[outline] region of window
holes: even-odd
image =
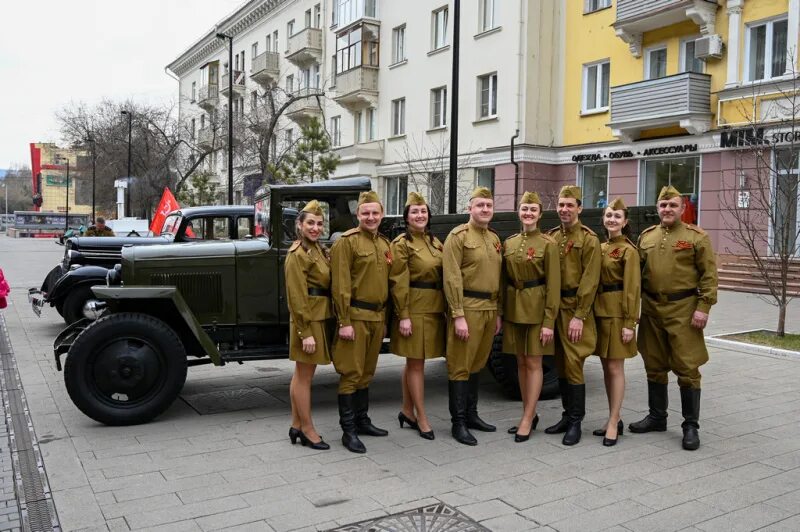
[[[386,190],[386,215],[401,215],[404,209],[407,196],[407,177],[389,177],[385,178]]]
[[[305,21],[305,28],[310,28],[312,24],[312,9],[309,9],[305,11],[304,23]]]
[[[338,0],[331,0],[332,5],[331,12],[331,26],[335,27],[338,26]]]
[[[287,148],[291,147],[293,143],[293,129],[287,129],[285,135],[285,140]]]
[[[480,23],[479,31],[484,32],[494,28],[495,24],[494,16],[495,16],[495,0],[479,0],[480,18]]]
[[[447,174],[443,172],[433,172],[429,174],[429,192],[428,194],[431,214],[442,214],[446,212],[448,183]]]
[[[273,51],[278,53],[279,49],[279,34],[278,30],[274,30],[272,38],[273,44]]]
[[[287,39],[292,37],[294,34],[294,30],[295,20],[293,19],[287,23]]]
[[[476,173],[475,186],[478,187],[480,186],[485,187],[492,191],[494,194],[495,174],[495,170],[492,166],[492,168],[478,168]]]
[[[446,115],[447,95],[447,91],[446,87],[439,87],[431,91],[431,129],[446,127]]]
[[[200,129],[204,129],[206,124],[206,115],[204,114],[202,114],[200,118]]]
[[[610,62],[605,62],[584,66],[583,85],[583,112],[603,111],[608,109],[609,101],[609,92]]]
[[[363,118],[363,114],[360,110],[354,113],[354,125],[355,139],[355,143],[361,143],[363,138],[363,130],[362,128],[363,124],[362,120]]]
[[[653,205],[657,203],[658,194],[663,186],[672,185],[682,193],[687,206],[683,219],[686,222],[696,224],[698,220],[697,215],[699,211],[698,201],[699,191],[700,157],[683,157],[642,161],[639,205]]]
[[[771,251],[776,254],[797,255],[800,251],[797,246],[800,235],[800,219],[798,215],[798,187],[800,172],[798,165],[800,161],[797,154],[796,148],[782,148],[775,150],[775,166],[776,170],[770,195],[775,208],[774,219],[770,220],[772,224],[772,240]]]
[[[491,74],[479,77],[479,100],[480,104],[479,113],[480,118],[496,117],[497,113],[497,73]]]
[[[362,54],[361,41],[362,32],[361,27],[356,27],[337,38],[337,67],[336,72],[341,73],[361,65]]]
[[[196,240],[230,240],[230,219],[226,217],[211,217],[207,218],[196,218],[188,222],[185,229],[185,235],[187,239]]]
[[[611,0],[584,0],[584,14],[591,13],[611,6]]]
[[[191,84],[191,102],[195,102],[196,100],[196,82],[193,81]]]
[[[320,89],[320,68],[318,63],[313,63],[311,69],[311,87],[316,89]]]
[[[448,7],[444,7],[438,10],[437,10],[432,13],[432,50],[437,50],[447,45],[447,33],[448,11]]]
[[[251,49],[251,58],[255,58],[258,54],[258,47],[259,43],[257,42],[256,42],[252,44]]]
[[[258,105],[258,92],[254,90],[254,91],[251,92],[250,108],[253,110],[257,109]]]
[[[272,51],[272,40],[271,35],[267,35],[265,41],[266,42],[265,51],[268,52]]]
[[[330,118],[330,128],[331,142],[332,146],[336,147],[341,145],[341,131],[340,126],[341,120],[341,116],[336,116]]]
[[[195,141],[196,136],[196,119],[192,117],[191,122],[191,130],[190,128],[191,140]]]
[[[787,46],[787,32],[788,24],[787,19],[780,19],[748,27],[747,32],[747,80],[752,81],[775,78],[784,75],[786,70]]]
[[[681,72],[691,72],[702,73],[704,72],[705,62],[701,59],[697,59],[695,56],[695,39],[690,39],[681,43]]]
[[[391,126],[392,136],[397,136],[405,134],[405,98],[392,100],[392,115]]]
[[[603,208],[607,206],[608,200],[608,180],[609,166],[607,162],[600,164],[589,164],[580,166],[579,183],[583,190],[583,204],[584,208]]]
[[[275,136],[273,136],[270,142],[270,158],[273,162],[277,160],[277,140]]]
[[[406,26],[402,25],[393,29],[393,38],[392,42],[393,46],[392,51],[392,63],[397,63],[406,60],[405,41],[405,34]]]
[[[311,72],[310,68],[300,70],[300,89],[307,88],[311,87]]]
[[[375,140],[377,133],[377,123],[376,125],[377,113],[374,108],[370,108],[366,110],[366,140],[369,141]]]
[[[286,92],[290,94],[294,92],[294,75],[290,74],[286,76]]]
[[[314,7],[314,27],[317,28],[321,28],[322,26],[321,9],[321,5],[317,3]]]
[[[645,53],[645,79],[658,79],[666,76],[667,58],[667,51],[666,47],[660,47],[647,50]]]

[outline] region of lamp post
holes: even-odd
[[[92,134],[86,138],[86,142],[91,144],[92,148],[92,214],[91,221],[93,225],[95,223],[96,211],[96,141]]]
[[[460,15],[461,11],[460,0],[454,0],[453,36],[452,49],[452,62],[451,97],[450,95],[451,106],[450,129],[451,127],[449,165],[449,190],[448,213],[456,213],[456,195],[458,179],[458,169],[457,165],[458,155],[459,109],[459,83],[460,55]]]
[[[233,84],[233,37],[222,33],[216,33],[216,37],[220,39],[227,39],[229,48],[228,73],[228,165],[228,204],[233,205],[233,109],[232,105],[233,99],[233,94],[232,90]]]
[[[2,185],[4,189],[5,195],[5,204],[3,224],[6,234],[8,230],[8,188],[7,183],[4,178]]]
[[[125,212],[126,216],[130,216],[131,210],[130,202],[131,192],[131,160],[132,148],[131,150],[132,142],[132,112],[127,110],[122,110],[120,114],[127,115],[128,119],[128,143],[127,166],[127,182],[128,186],[126,190],[126,197]]]
[[[70,190],[69,181],[69,157],[57,156],[57,160],[64,162],[66,162],[66,198],[65,221],[65,235],[69,230],[69,188]]]

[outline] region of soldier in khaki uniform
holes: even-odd
[[[333,299],[338,321],[338,337],[335,343],[333,361],[336,370],[340,375],[338,400],[341,426],[343,430],[342,442],[350,452],[363,453],[367,450],[357,435],[386,436],[389,432],[374,426],[368,416],[369,400],[368,387],[376,368],[378,355],[385,332],[386,307],[388,298],[388,280],[392,259],[389,241],[378,230],[384,211],[376,192],[361,192],[357,209],[358,227],[347,231],[331,248],[332,285]]]
[[[598,333],[597,345],[595,354],[601,358],[609,407],[609,417],[604,427],[593,431],[594,436],[603,436],[603,446],[612,446],[616,444],[623,427],[620,414],[625,388],[624,361],[637,355],[635,331],[639,316],[641,293],[640,262],[636,245],[627,238],[630,233],[627,207],[621,199],[617,198],[604,209],[603,222],[609,240],[601,245],[602,262],[600,283],[594,305],[594,311]]]
[[[430,233],[430,216],[427,204],[422,196],[413,191],[408,194],[404,214],[407,230],[392,242],[391,248],[393,259],[390,274],[390,288],[394,304],[394,318],[391,333],[391,352],[406,358],[406,365],[402,377],[403,406],[398,415],[400,426],[406,423],[424,439],[434,440],[434,434],[426,415],[424,405],[424,374],[425,360],[443,356],[445,351],[446,322],[442,275],[442,243]]]
[[[107,226],[103,217],[97,217],[96,223],[88,228],[85,236],[110,237],[116,236],[111,228]]]
[[[683,449],[694,450],[699,447],[699,415],[701,388],[701,377],[699,369],[708,359],[703,333],[711,306],[717,302],[717,273],[715,257],[709,237],[701,228],[680,221],[685,207],[683,198],[673,186],[663,187],[659,195],[657,207],[661,223],[647,229],[640,235],[639,244],[642,266],[642,313],[639,332],[638,347],[643,357],[647,374],[649,413],[644,419],[629,426],[631,432],[665,431],[668,405],[668,372],[672,371],[677,377],[681,398],[683,419]]]
[[[284,267],[285,273],[287,300],[290,313],[290,358],[296,364],[290,387],[290,394],[292,410],[292,425],[288,434],[293,445],[299,437],[303,446],[309,446],[313,449],[328,450],[329,446],[317,433],[311,418],[311,384],[317,365],[330,365],[331,321],[333,316],[330,291],[331,277],[328,252],[318,241],[324,229],[323,211],[318,201],[312,200],[302,210],[297,219],[297,234],[300,238],[289,248]]]
[[[599,239],[592,230],[581,224],[579,216],[582,211],[582,191],[580,187],[567,185],[560,190],[557,209],[561,224],[547,233],[556,240],[559,247],[561,264],[561,299],[558,317],[556,321],[556,341],[555,358],[564,410],[560,421],[544,431],[549,434],[564,433],[562,444],[573,445],[581,440],[581,422],[585,414],[585,385],[583,369],[585,359],[594,353],[597,335],[592,308],[599,281],[601,260]]]
[[[525,192],[520,202],[518,214],[522,227],[522,232],[507,238],[504,244],[504,319],[503,352],[516,355],[519,381],[523,404],[523,413],[518,425],[508,430],[515,435],[515,442],[527,441],[531,433],[536,427],[539,419],[536,409],[543,382],[542,365],[542,356],[554,354],[553,336],[560,298],[560,270],[559,251],[554,239],[538,230],[538,222],[542,213],[542,203],[537,192]]]
[[[459,442],[466,445],[476,445],[477,441],[468,429],[491,432],[497,428],[485,422],[479,416],[477,410],[480,371],[485,365],[491,350],[494,336],[501,330],[502,297],[500,282],[502,263],[502,248],[500,238],[488,227],[493,215],[493,199],[490,190],[484,187],[477,187],[472,193],[469,205],[470,221],[451,230],[445,242],[443,263],[445,295],[449,308],[446,356],[447,360],[449,383],[449,406],[452,423],[452,435]]]

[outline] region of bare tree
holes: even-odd
[[[17,167],[9,170],[2,181],[7,188],[8,208],[8,213],[12,213],[15,211],[29,211],[33,209],[32,204],[32,177],[30,168],[26,167]],[[4,189],[0,194],[0,209],[5,209],[5,196],[6,192]]]

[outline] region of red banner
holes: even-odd
[[[167,216],[171,212],[179,208],[179,205],[176,199],[168,187],[165,187],[162,197],[156,211],[149,230],[155,235],[160,234]]]

